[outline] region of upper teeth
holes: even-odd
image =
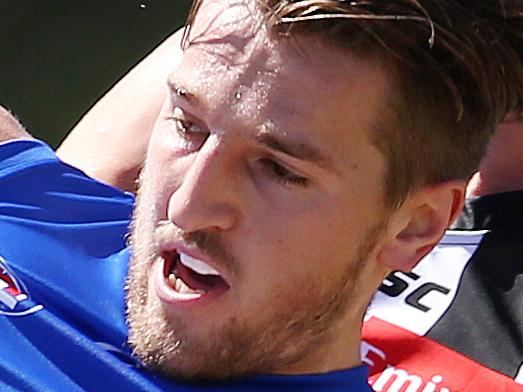
[[[204,275],[219,275],[219,272],[217,271],[206,263],[200,260],[194,258],[184,253],[180,253],[180,263],[185,266],[193,270],[199,274]]]

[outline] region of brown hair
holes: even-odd
[[[395,207],[399,206],[410,192],[423,186],[453,179],[467,179],[476,169],[497,124],[510,112],[523,113],[523,1],[519,0],[326,0],[255,0],[266,15],[267,24],[280,34],[314,34],[358,55],[378,60],[386,65],[396,85],[395,96],[389,98],[389,114],[381,120],[372,136],[373,142],[387,158],[389,171],[386,181],[386,201]],[[189,28],[203,0],[196,0],[192,6],[183,41],[185,45],[188,41]]]

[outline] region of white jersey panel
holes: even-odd
[[[471,257],[486,231],[448,231],[438,246],[430,253],[409,273],[396,272],[393,276],[386,279],[383,283],[385,289],[377,292],[367,312],[367,317],[373,316],[403,328],[421,336],[425,335],[430,329],[443,315],[450,306],[454,299],[464,270]]]

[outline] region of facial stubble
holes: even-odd
[[[130,329],[129,341],[135,354],[149,368],[173,379],[203,380],[223,380],[253,374],[267,374],[276,373],[302,360],[315,351],[329,339],[334,325],[351,311],[351,304],[356,297],[362,273],[367,257],[375,247],[382,225],[371,227],[365,240],[358,248],[352,261],[348,260],[346,270],[328,288],[318,287],[313,279],[297,282],[289,282],[288,302],[276,308],[260,309],[255,320],[241,320],[235,317],[225,317],[221,327],[207,332],[204,337],[185,333],[192,330],[181,318],[167,312],[156,296],[149,296],[149,278],[151,267],[158,258],[158,251],[150,236],[155,227],[147,227],[147,217],[152,218],[155,212],[141,202],[142,198],[139,190],[133,219],[131,240],[132,252],[127,284],[127,318]],[[196,237],[208,244],[220,244],[221,238],[215,234],[201,232]],[[302,295],[297,297],[297,287]]]

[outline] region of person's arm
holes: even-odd
[[[0,142],[17,139],[31,139],[32,137],[25,129],[15,117],[5,108],[0,105]]]
[[[467,197],[482,196],[498,193],[523,190],[523,153],[523,119],[518,119],[516,116],[512,115],[499,125],[489,144],[486,154],[481,161],[479,170],[472,178],[469,182],[467,189]]]
[[[57,150],[57,154],[63,161],[80,169],[92,177],[126,191],[134,191],[136,187],[136,180],[144,160],[149,137],[160,108],[167,92],[167,77],[180,62],[182,55],[180,44],[182,31],[180,30],[171,36],[111,89],[82,119],[70,133]]]

